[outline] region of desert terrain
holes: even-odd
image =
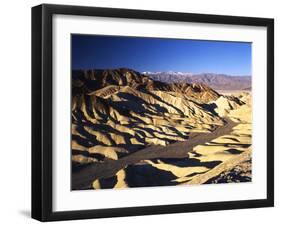
[[[251,136],[252,132],[251,93],[248,82],[241,90],[236,89],[242,82],[236,78],[238,86],[232,85],[233,90],[222,90],[218,91],[201,82],[175,81],[164,82],[145,73],[141,73],[125,68],[110,70],[72,70],[72,77],[72,184],[72,190],[141,187],[177,185],[189,185],[246,182],[251,182]]]

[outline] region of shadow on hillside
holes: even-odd
[[[201,162],[200,160],[193,158],[162,158],[158,159],[153,159],[152,161],[155,163],[157,163],[157,160],[159,160],[166,164],[175,165],[173,166],[182,167],[200,167],[198,166],[206,167],[210,169],[211,169],[220,164],[223,161],[211,161]]]
[[[177,178],[177,177],[170,172],[162,170],[160,170],[150,165],[146,164],[144,165],[130,165],[125,169],[126,175],[126,179],[125,177],[126,182],[129,186],[130,187],[141,187],[160,186],[164,186],[175,185],[179,183],[171,181]]]

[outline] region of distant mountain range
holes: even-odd
[[[234,76],[222,74],[208,73],[194,74],[190,73],[176,72],[143,72],[143,73],[151,78],[156,81],[159,81],[167,83],[183,82],[190,83],[199,83],[207,85],[216,90],[251,90],[251,76]]]

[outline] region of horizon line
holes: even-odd
[[[125,67],[118,67],[114,68],[72,68],[72,70],[81,70],[85,71],[94,70],[116,70],[125,69],[135,71],[142,74],[149,73],[155,73],[153,74],[160,73],[167,73],[167,74],[171,73],[175,73],[190,74],[191,76],[195,75],[210,74],[218,75],[233,76],[244,77],[248,76],[250,77],[253,75],[251,74],[233,74],[218,72],[201,72],[197,73],[193,72],[175,71],[170,70],[168,71],[152,71],[148,70],[146,71],[142,71],[142,72],[131,68]]]

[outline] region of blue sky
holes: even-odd
[[[251,75],[251,43],[241,42],[225,42],[217,41],[187,40],[156,38],[127,37],[119,36],[84,35],[72,34],[72,69],[111,69],[123,67],[130,68],[140,72],[147,71],[176,71],[196,73],[210,72],[213,73],[220,73],[232,75]]]

